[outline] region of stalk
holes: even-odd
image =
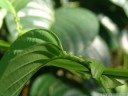
[[[119,79],[128,79],[128,69],[122,69],[110,68],[106,68],[103,73],[105,75],[113,77]]]

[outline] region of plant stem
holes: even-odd
[[[18,33],[18,35],[20,35],[22,30],[22,27],[20,23],[20,19],[16,13],[14,16],[14,17],[16,25],[16,29]]]
[[[109,68],[105,68],[105,70],[104,70],[102,75],[107,75],[105,76],[113,77],[119,79],[128,79],[128,69],[123,69]],[[89,72],[90,70],[88,66],[89,65],[87,61],[86,63],[86,59],[85,62],[82,58],[74,56],[71,54],[67,54],[62,58],[68,58],[66,59],[72,60],[83,65],[88,69],[89,69]],[[90,74],[91,74],[92,73],[90,73]]]
[[[119,79],[128,79],[128,69],[120,69],[110,68],[106,68],[103,73],[105,75],[113,77]]]

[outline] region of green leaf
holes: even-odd
[[[32,0],[26,5],[28,6],[26,6],[17,13],[19,18],[20,18],[20,23],[22,27],[22,31],[23,33],[28,31],[29,30],[37,28],[42,28],[49,29],[49,28],[51,25],[54,19],[54,15],[53,6],[51,1],[48,2],[44,0]],[[12,14],[8,13],[6,17],[6,20],[7,26],[9,30],[10,34],[12,40],[10,41],[14,41],[17,38],[18,34],[18,33],[16,29],[16,25],[14,21],[14,18]],[[28,0],[20,0],[19,1],[25,2]],[[18,1],[16,0],[15,0],[16,2]]]
[[[57,45],[62,48],[59,40],[53,33],[47,30],[43,29],[44,30],[38,29],[33,30],[30,31],[26,34],[25,34],[17,39],[11,46],[0,62],[1,67],[0,68],[0,78],[1,76],[1,75],[5,69],[7,65],[6,66],[7,62],[8,62],[18,54],[23,51],[23,50],[36,44],[47,43],[45,42],[50,43]]]
[[[45,94],[46,96],[51,93],[49,92],[51,88],[51,90],[54,89],[49,87],[53,84],[54,84],[54,82],[58,81],[55,77],[50,74],[45,74],[41,76],[40,76],[36,79],[32,85],[31,89],[30,90],[30,96],[36,96],[34,95],[39,96],[41,96],[42,93],[44,95]],[[45,82],[45,83],[44,84],[44,82]]]
[[[45,74],[40,76],[33,82],[31,89],[30,90],[30,96],[43,96],[41,95],[46,96],[86,96],[85,93],[81,92],[83,91],[73,86],[71,86],[71,84],[66,82],[66,83],[60,80],[58,80],[60,79],[50,74]]]
[[[64,55],[62,50],[58,47],[53,44],[46,43],[42,43],[44,44],[35,45],[31,47],[26,49],[22,52],[20,53],[8,62],[7,62],[8,64],[4,63],[6,64],[6,68],[3,73],[0,79],[0,96],[17,96],[21,91],[26,82],[30,79],[30,77],[42,67],[47,65],[51,65],[48,62],[55,60],[59,60],[57,59],[61,58],[63,59],[60,63],[60,67],[64,68],[70,71],[70,69],[71,69],[74,71],[86,71],[86,67],[85,69],[83,68],[85,67],[78,63],[77,66],[75,63],[74,66],[75,67],[71,68],[70,68],[70,64],[74,64],[73,63],[73,61],[69,59],[70,61],[71,62],[66,62],[69,64],[69,68],[67,65],[63,65],[63,62],[65,62],[65,58],[64,60],[63,58]],[[53,66],[58,66],[58,64],[54,63]],[[78,67],[78,69],[75,68]],[[62,61],[62,65],[61,63]]]
[[[49,62],[48,65],[50,65],[63,68],[67,69],[67,70],[79,72],[84,71],[82,72],[87,71],[89,70],[84,66],[75,61],[69,59],[69,61],[67,57],[66,59],[63,55],[61,58],[54,61]],[[67,64],[67,62],[68,62],[68,63]]]
[[[15,10],[13,6],[9,0],[0,0],[0,7],[4,8],[9,11],[15,15],[16,15],[16,14]]]
[[[43,44],[35,45],[31,47],[26,49],[8,62],[8,64],[6,63],[5,62],[6,68],[3,73],[0,79],[0,96],[16,96],[20,93],[22,89],[25,84],[35,72],[36,72],[43,66],[53,58],[57,56],[62,55],[62,50],[58,47],[52,44],[45,43]]]
[[[12,96],[10,95],[17,96],[17,94],[19,94],[22,89],[24,85],[37,70],[47,62],[51,59],[49,58],[55,57],[62,54],[62,51],[60,42],[56,36],[51,32],[47,30],[43,29],[36,29],[28,32],[17,39],[12,45],[6,53],[0,62],[1,67],[0,68],[0,96]],[[36,45],[38,44],[43,44],[41,45]],[[50,43],[52,44],[49,44]]]
[[[118,81],[114,78],[109,77],[104,75],[102,75],[100,79],[100,80],[102,83],[102,85],[103,83],[105,87],[108,88],[113,88],[123,85],[123,84]]]
[[[89,70],[85,66],[81,64],[82,60],[75,57],[70,57],[70,53],[69,55],[63,52],[61,45],[57,37],[51,32],[47,30],[36,29],[28,32],[20,37],[14,42],[0,62],[0,86],[0,96],[18,96],[26,82],[31,78],[34,73],[38,71],[41,67],[50,65],[64,68],[70,71],[74,71],[78,72],[80,71],[84,72]],[[69,60],[68,62],[67,64],[67,60]],[[70,67],[73,66],[75,67]]]
[[[23,8],[28,4],[28,2],[32,1],[30,0],[23,0],[25,1],[21,0],[12,0],[12,4],[14,7],[16,11],[18,11]]]
[[[81,55],[84,51],[92,42],[92,41],[94,38],[98,33],[99,27],[98,20],[95,15],[95,14],[90,11],[86,9],[80,8],[60,8],[58,9],[57,9],[55,14],[56,18],[55,17],[55,22],[51,28],[52,31],[55,32],[62,42],[63,47],[67,52],[71,52],[76,55]]]
[[[90,67],[92,75],[92,77],[98,80],[101,76],[105,68],[103,64],[98,61],[91,59],[87,59],[86,62],[90,63]]]

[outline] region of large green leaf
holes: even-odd
[[[60,48],[53,44],[49,43],[42,43],[44,44],[39,44],[32,46],[31,47],[26,49],[22,52],[20,53],[9,61],[7,65],[6,63],[6,68],[0,79],[0,96],[17,96],[21,91],[26,82],[30,79],[30,77],[42,67],[48,65],[58,66],[58,64],[56,63],[53,64],[53,62],[51,64],[50,61],[59,61],[58,60],[59,58],[64,59],[59,63],[59,67],[67,69],[70,71],[74,71],[78,72],[83,71],[81,72],[87,71],[86,67],[85,67],[77,62],[76,61],[77,65],[76,64],[72,65],[75,67],[71,68],[70,67],[70,64],[73,64],[74,61],[69,58],[65,58],[65,56],[61,48]],[[66,60],[70,60],[70,62],[66,62],[69,66],[68,66],[64,64],[63,63]],[[62,62],[62,65],[61,63]]]
[[[8,51],[2,59],[0,63],[0,85],[0,96],[16,96],[20,93],[22,89],[25,84],[35,72],[45,65],[47,64],[48,66],[50,65],[64,68],[70,71],[74,71],[78,72],[83,71],[81,72],[88,71],[88,70],[85,66],[80,64],[82,61],[79,59],[74,59],[78,57],[74,57],[72,60],[70,53],[69,55],[64,52],[63,51],[60,43],[56,36],[53,33],[46,30],[35,29],[35,30],[30,31],[23,35],[18,39],[14,42]],[[67,64],[67,61],[64,60],[69,60]],[[71,67],[72,65],[75,67]],[[57,63],[58,61],[59,63],[59,64]],[[62,60],[59,59],[64,59]],[[61,63],[62,61],[62,65]],[[57,62],[54,62],[55,61]],[[71,64],[71,66],[70,65]]]
[[[49,29],[49,28],[51,25],[54,19],[54,13],[52,4],[51,0],[48,2],[44,0],[31,0],[26,6],[17,13],[19,18],[20,18],[20,23],[22,27],[22,31],[25,32],[32,29],[38,28],[42,28]],[[16,39],[18,35],[18,33],[16,29],[16,26],[13,15],[9,13],[8,14],[6,17],[6,20],[7,26],[9,30],[11,37],[12,41]],[[23,0],[22,1],[22,2],[26,2],[26,0],[23,1]],[[15,0],[16,3],[18,1],[16,0]],[[17,0],[19,1],[21,1],[21,0]]]
[[[57,45],[61,47],[61,45],[58,39],[53,33],[49,31],[44,29],[45,30],[38,29],[33,30],[30,31],[26,34],[25,34],[19,38],[19,39],[15,41],[9,49],[0,62],[1,67],[0,68],[0,78],[1,76],[1,75],[8,61],[15,57],[15,56],[21,52],[25,49],[34,45],[35,44],[45,43],[47,42]]]
[[[30,96],[88,96],[83,92],[82,91],[81,89],[83,88],[77,88],[71,85],[69,81],[65,83],[66,82],[61,81],[60,79],[56,77],[51,74],[46,74],[39,76],[33,83],[31,88],[30,91]]]
[[[22,88],[24,85],[29,79],[42,65],[44,61],[46,62],[48,58],[51,58],[57,55],[60,55],[62,52],[61,46],[59,41],[55,35],[47,30],[34,29],[36,30],[32,30],[20,37],[19,38],[19,39],[15,41],[4,56],[0,62],[1,67],[0,68],[0,96],[17,96],[17,94],[19,94],[22,89]],[[46,43],[53,43],[51,44],[46,44],[35,46],[37,45],[34,44]],[[56,47],[59,46],[60,48]],[[52,45],[53,44],[55,45]],[[55,46],[56,45],[58,46]]]
[[[6,67],[3,74],[2,75],[0,79],[0,96],[17,96],[21,91],[25,83],[29,80],[31,76],[52,58],[56,57],[57,56],[62,55],[62,53],[61,49],[60,49],[56,46],[51,44],[43,43],[45,44],[36,45],[27,49],[20,53],[15,57],[8,62],[8,64],[6,63],[5,62],[6,66]]]
[[[102,74],[106,74],[111,75],[107,73],[112,72],[110,71],[103,72],[104,70],[104,66],[100,63],[95,60],[89,59],[86,60],[86,61],[79,57],[73,56],[72,54],[68,54],[64,51],[63,50],[60,42],[58,38],[51,32],[47,30],[41,29],[36,29],[28,32],[20,37],[13,43],[0,62],[0,96],[16,96],[20,93],[24,86],[27,82],[41,67],[46,66],[54,66],[62,68],[64,68],[75,74],[76,72],[78,76],[82,76],[83,78],[86,76],[86,72],[91,75],[96,79],[97,79],[98,81]],[[113,74],[119,76],[115,71],[111,71],[115,73]],[[110,85],[112,81],[108,81],[111,79],[107,79],[107,82],[110,82]],[[117,82],[116,85],[117,87],[119,84],[119,82]],[[125,72],[124,76],[125,75],[127,74],[126,69]],[[104,86],[103,82],[101,82],[103,86]],[[112,87],[115,87],[115,85],[112,85]],[[103,88],[107,88],[109,87],[105,87]],[[115,81],[115,79],[112,80]]]
[[[84,52],[84,51],[90,44],[94,38],[98,33],[99,26],[98,21],[95,15],[90,11],[86,9],[78,8],[59,8],[61,9],[57,9],[56,12],[55,16],[56,16],[55,22],[52,27],[51,29],[56,33],[62,42],[62,44],[64,48],[67,52],[71,52],[76,55],[79,55]]]

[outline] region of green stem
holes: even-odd
[[[2,40],[0,40],[0,48],[8,49],[10,46],[11,45],[7,42]]]
[[[115,78],[116,79],[128,79],[128,70],[126,69],[119,69],[109,68],[105,68],[105,69],[102,74],[102,75],[106,75],[106,76]],[[82,65],[86,67],[84,68],[87,68],[87,70],[83,69],[83,73],[84,71],[86,74],[86,72],[90,74],[91,75],[92,75],[91,72],[90,66],[89,68],[90,63],[85,60],[82,59],[82,58],[74,56],[71,54],[64,53],[63,55],[52,59],[54,60],[61,59],[65,59],[73,61]],[[108,94],[111,93],[111,90],[107,88],[105,84],[104,83],[104,79],[103,81],[102,77],[96,79],[100,85],[101,85],[105,92],[106,93]],[[59,67],[61,67],[63,66],[59,64]]]
[[[17,14],[15,15],[14,16],[14,17],[16,25],[16,29],[18,33],[18,35],[20,35],[22,30],[22,27],[20,23],[20,19]]]
[[[74,54],[68,53],[70,54],[65,53],[65,52],[64,50],[63,56],[61,58],[65,59],[63,58],[68,59],[74,61],[78,63],[79,63],[84,66],[88,69],[89,69],[88,64],[83,58],[72,55]]]
[[[113,77],[119,79],[128,79],[128,69],[120,69],[110,68],[106,68],[103,73],[105,75]]]
[[[105,68],[104,73],[103,71],[103,75],[109,76],[112,77],[119,79],[128,79],[128,69],[123,69],[109,68]],[[67,54],[62,58],[68,58],[66,59],[72,60],[83,65],[84,66],[90,71],[88,62],[84,61],[82,58],[74,56],[71,54]],[[90,74],[91,74],[91,73],[90,72]]]

